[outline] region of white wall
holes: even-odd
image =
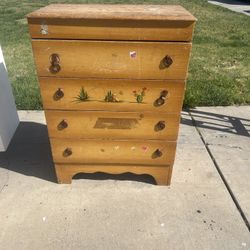
[[[19,123],[19,120],[12,91],[8,78],[7,70],[5,64],[2,51],[0,45],[0,151],[6,151],[9,144],[12,138]]]

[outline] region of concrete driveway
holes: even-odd
[[[88,174],[78,175],[73,181],[71,185],[60,185],[55,182],[55,178],[43,112],[35,111],[19,111],[19,116],[22,121],[11,144],[7,153],[0,153],[0,249],[88,249],[115,249],[157,250],[184,249],[224,249],[229,250],[250,249],[250,235],[249,231],[250,211],[250,107],[230,107],[224,108],[200,108],[187,112],[182,112],[182,120],[174,169],[172,183],[170,187],[154,185],[154,180],[150,176],[126,174],[114,176],[99,173],[92,175]]]

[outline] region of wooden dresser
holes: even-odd
[[[181,6],[151,5],[71,5],[53,4],[33,12],[27,15],[33,50],[45,113],[56,172],[59,183],[71,183],[72,177],[78,173],[86,173],[103,172],[116,174],[127,172],[152,175],[158,184],[169,186],[174,162],[180,118],[180,113],[182,106],[191,47],[192,35],[196,19]]]

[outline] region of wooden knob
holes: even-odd
[[[165,98],[161,98],[161,97],[157,99],[155,103],[156,103],[156,106],[162,106],[165,102]]]
[[[61,68],[59,64],[54,64],[56,65],[51,65],[50,68],[50,72],[53,73],[58,73],[59,72]]]
[[[165,100],[168,94],[168,91],[167,90],[163,90],[160,94],[160,97],[157,99],[156,100],[154,104],[156,105],[154,106],[162,106],[165,102]]]
[[[58,88],[54,95],[54,100],[59,100],[64,97],[64,93],[62,89],[60,88]]]
[[[168,91],[167,90],[163,90],[160,95],[160,97],[165,97],[166,98],[168,94]]]
[[[173,62],[173,59],[168,55],[163,58],[162,63],[164,66],[165,67],[167,68],[170,67]]]
[[[159,121],[155,126],[155,131],[160,131],[164,129],[166,125],[165,126],[165,121]]]
[[[59,72],[61,69],[61,67],[59,63],[60,63],[60,59],[58,54],[52,54],[50,57],[50,61],[51,65],[50,68],[50,72],[54,74]]]
[[[72,149],[70,148],[66,148],[63,152],[63,156],[66,157],[70,157],[68,156],[72,155]]]
[[[157,158],[161,157],[163,153],[158,149],[156,149],[153,154],[152,156],[153,158]]]
[[[62,130],[68,127],[68,123],[64,120],[62,120],[58,125],[58,127],[57,125],[58,130]]]

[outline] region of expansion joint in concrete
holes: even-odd
[[[6,152],[0,154],[4,155],[4,158],[2,159],[0,157],[0,166],[1,168],[1,164],[9,166],[9,161],[7,155],[6,157]],[[5,187],[6,188],[8,186],[9,176],[9,171],[6,172],[7,178],[6,182],[1,185],[0,186],[0,195],[3,191]],[[1,159],[2,160],[4,161],[2,163]]]
[[[212,161],[224,184],[231,197],[245,224],[249,231],[250,233],[250,225],[241,207],[228,183],[221,170],[209,147],[209,145],[205,140],[197,125],[196,126],[196,122],[193,116],[192,115],[191,111],[187,110],[191,118],[193,126],[194,126],[202,141]]]

